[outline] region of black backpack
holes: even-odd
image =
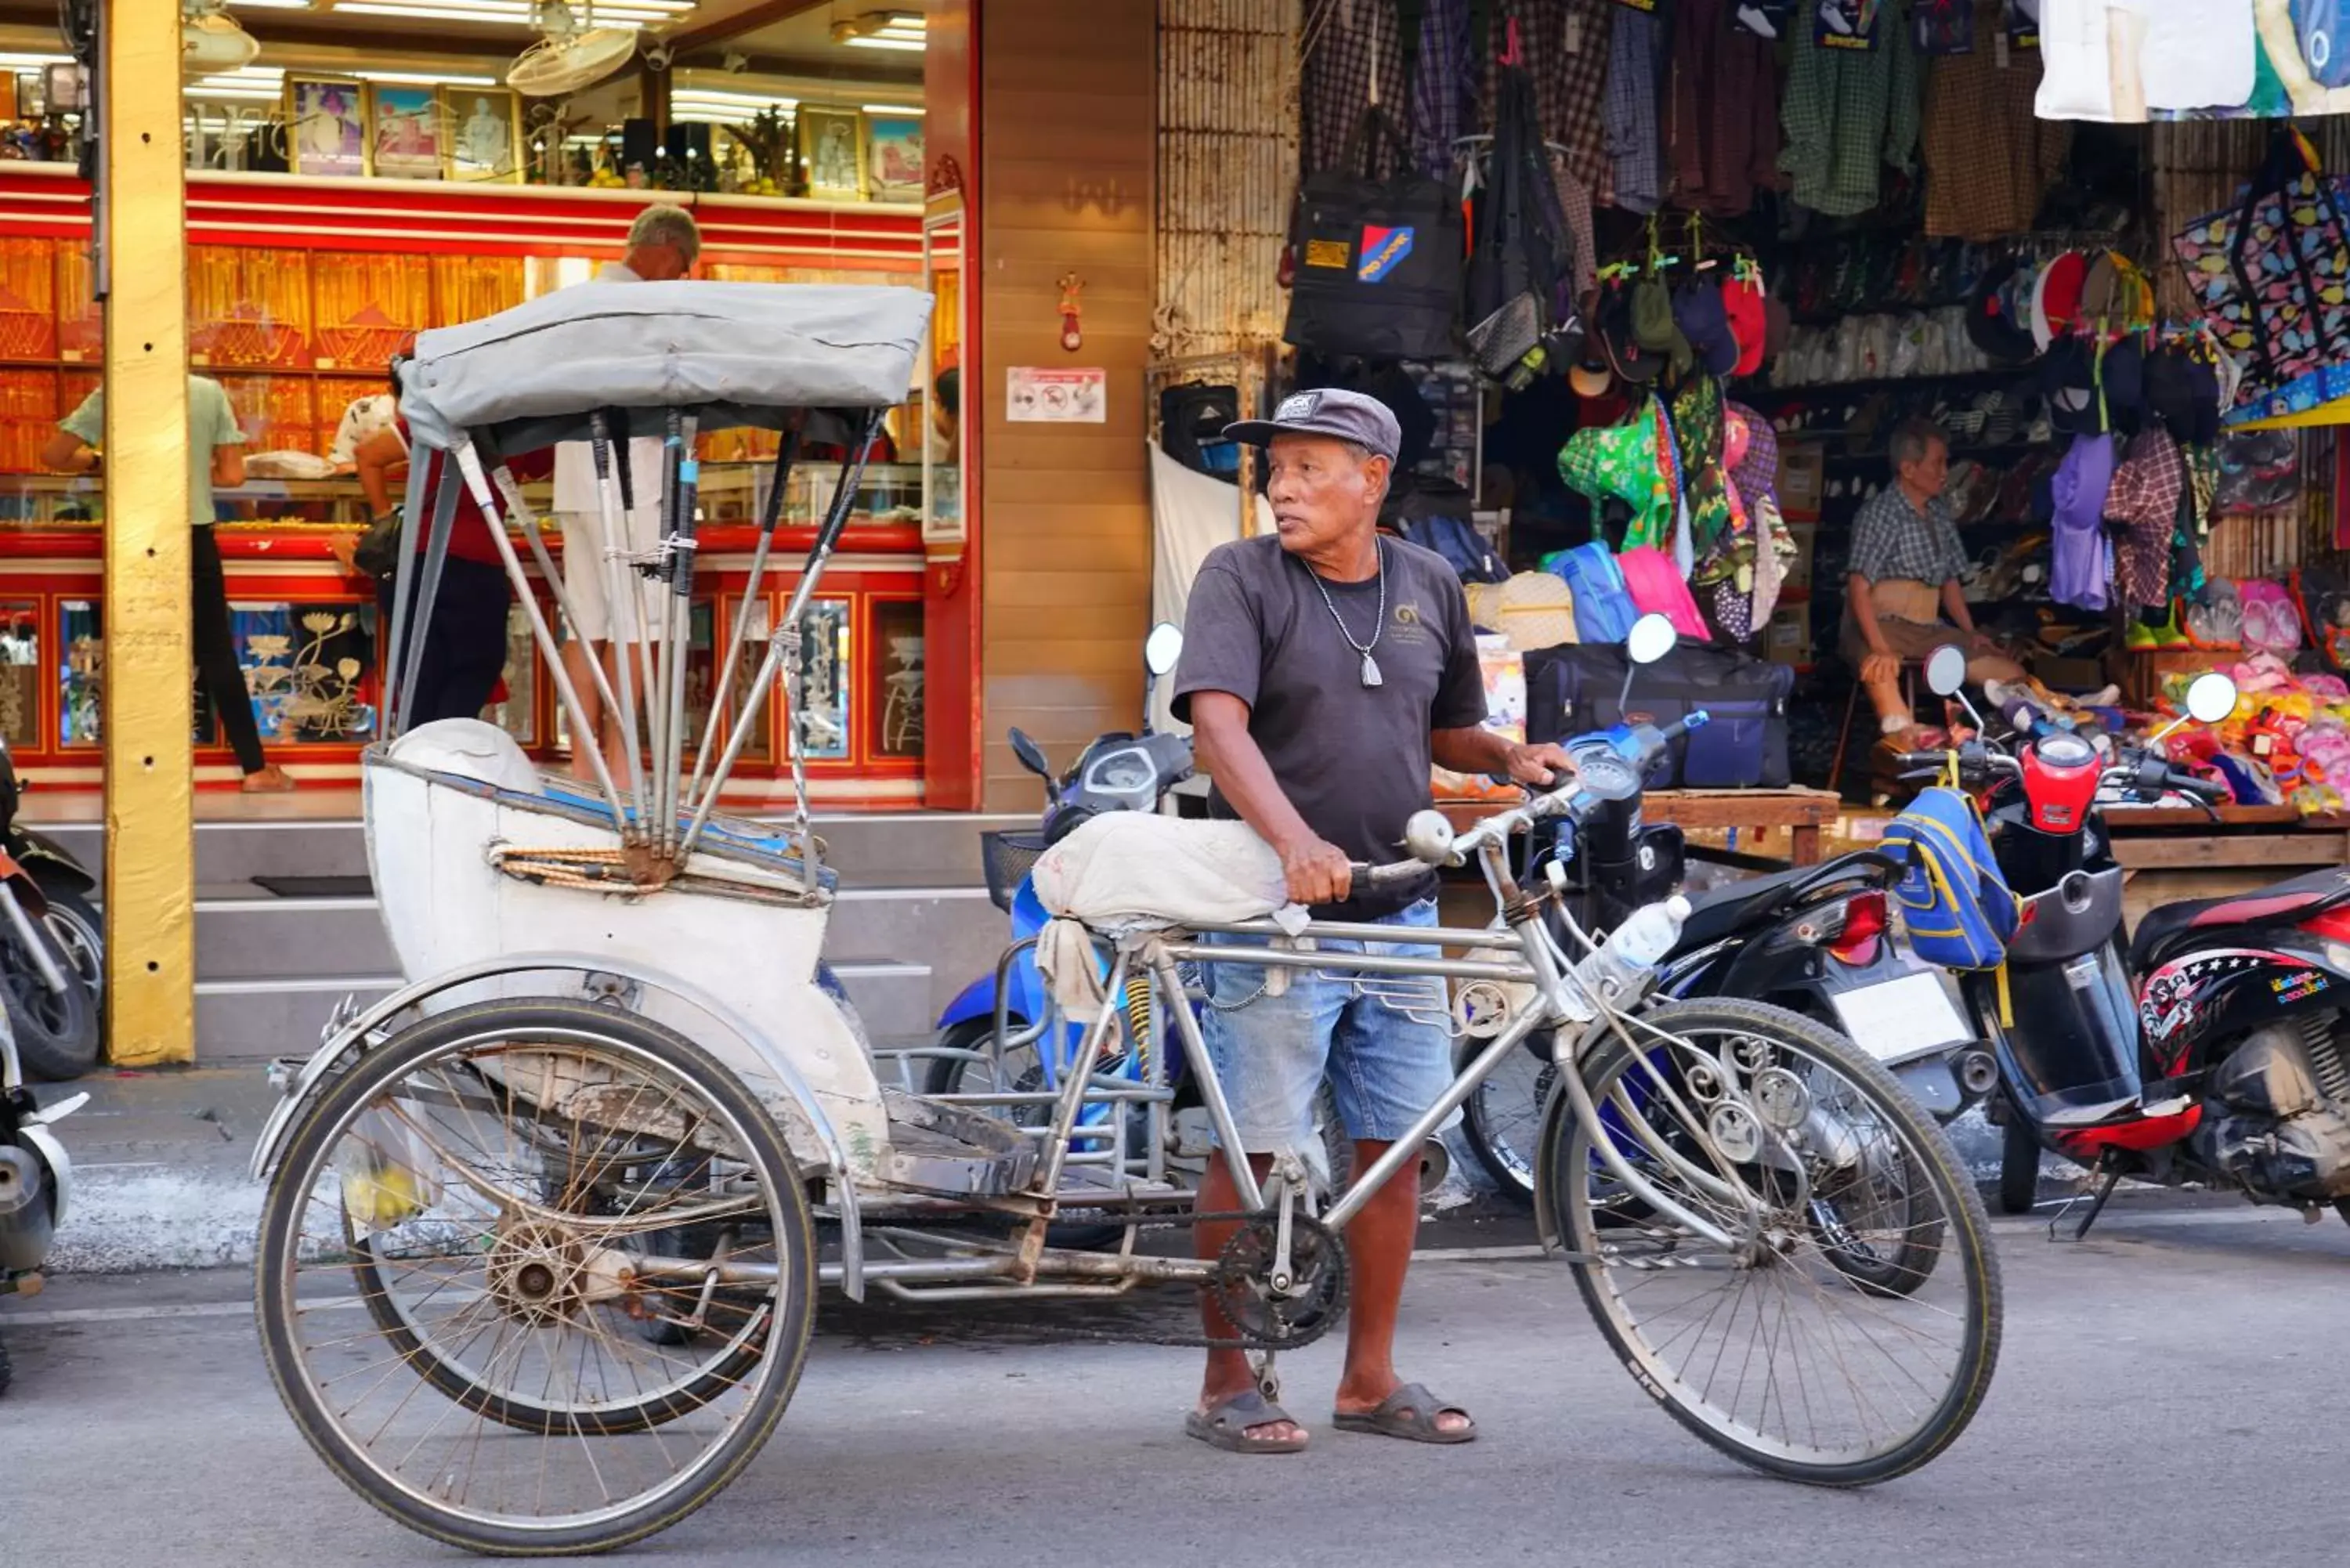
[[[1672,743],[1668,757],[1648,782],[1652,787],[1786,788],[1791,779],[1785,705],[1794,682],[1794,670],[1729,649],[1686,643],[1634,674],[1628,704],[1621,701],[1627,661],[1622,648],[1610,644],[1567,645],[1526,653],[1529,742],[1555,742],[1630,721],[1664,725],[1702,708],[1709,722]]]
[[[1301,182],[1290,231],[1295,271],[1284,341],[1325,356],[1430,360],[1452,358],[1464,250],[1462,220],[1455,192],[1411,169],[1408,144],[1386,111],[1375,105],[1366,109],[1337,167],[1311,173]],[[1399,172],[1385,181],[1364,172],[1379,137],[1386,138]]]

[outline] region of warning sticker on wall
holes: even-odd
[[[1007,370],[1007,420],[1026,422],[1106,422],[1106,369],[1097,368],[1056,369],[1014,367]]]

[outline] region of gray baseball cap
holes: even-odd
[[[1279,434],[1321,435],[1354,441],[1393,462],[1399,452],[1401,433],[1398,420],[1386,405],[1366,394],[1337,389],[1324,389],[1296,392],[1282,400],[1270,420],[1239,421],[1226,426],[1223,433],[1228,440],[1264,446]]]

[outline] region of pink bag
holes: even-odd
[[[1710,634],[1687,584],[1676,568],[1670,556],[1657,547],[1646,546],[1623,551],[1617,559],[1630,597],[1641,614],[1657,613],[1665,614],[1681,638],[1705,642]]]
[[[2276,582],[2247,578],[2237,583],[2242,607],[2242,636],[2245,646],[2289,654],[2301,646],[2301,619],[2298,607],[2285,586]]]

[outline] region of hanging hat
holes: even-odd
[[[2011,257],[1991,266],[1978,284],[1967,306],[1966,327],[1969,337],[1979,349],[1997,363],[2021,363],[2038,353],[2038,346],[2027,322],[2016,318],[2012,290],[2022,264]]]
[[[1743,455],[1727,462],[1730,477],[1750,506],[1767,497],[1775,506],[1779,461],[1778,434],[1769,421],[1752,407],[1733,402],[1725,406],[1725,418],[1742,423],[1747,433]]]
[[[2101,319],[2118,328],[2126,319],[2128,300],[2126,289],[2112,252],[2100,251],[2087,261],[2077,302],[2077,320],[2095,327]]]
[[[1711,376],[1729,375],[1740,358],[1741,348],[1731,328],[1721,287],[1710,279],[1699,279],[1677,292],[1671,300],[1674,322],[1700,364]]]
[[[2089,262],[2081,252],[2066,250],[2043,269],[2041,284],[2035,300],[2035,337],[2040,335],[2039,322],[2044,321],[2047,336],[2041,338],[2043,348],[2048,342],[2070,330],[2080,319],[2080,304]]]
[[[1586,336],[1583,353],[1570,368],[1568,377],[1570,387],[1576,397],[1588,400],[1606,396],[1613,384],[1613,374],[1607,361],[1606,348],[1599,333],[1596,330]]]
[[[2054,343],[2042,363],[2042,388],[2046,396],[2052,427],[2058,433],[2095,432],[2102,429],[2094,365],[2088,345],[2078,338],[2067,337]]]
[[[2144,402],[2148,412],[2162,422],[2176,440],[2188,441],[2195,427],[2195,384],[2187,358],[2174,349],[2158,349],[2147,357],[2144,371]]]
[[[2145,407],[2144,379],[2146,366],[2144,351],[2137,337],[2128,336],[2106,348],[2098,364],[2098,373],[2109,421],[2116,414],[2138,414]]]
[[[1643,349],[1669,357],[1677,370],[1683,369],[1692,361],[1692,348],[1674,319],[1671,296],[1661,278],[1650,276],[1643,279],[1632,288],[1630,306],[1633,335]]]
[[[1663,369],[1664,357],[1644,347],[1636,329],[1633,316],[1633,291],[1619,288],[1611,292],[1601,304],[1599,337],[1606,362],[1615,377],[1628,383],[1642,384],[1654,380]]]
[[[1733,277],[1722,286],[1721,297],[1729,326],[1739,350],[1731,373],[1737,376],[1752,375],[1762,367],[1768,342],[1768,313],[1763,287],[1758,277]]]

